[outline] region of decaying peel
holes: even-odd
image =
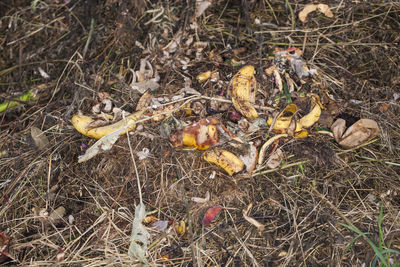
[[[303,138],[308,135],[306,129],[310,127],[315,124],[318,120],[321,114],[322,109],[322,105],[320,101],[319,96],[315,94],[310,94],[311,104],[311,108],[310,112],[298,120],[294,121],[293,115],[299,110],[296,104],[290,104],[282,111],[280,113],[277,117],[273,126],[272,125],[272,129],[282,132],[282,131],[293,132],[293,135],[299,138]],[[267,119],[267,124],[270,125],[273,123],[273,119],[271,117]]]
[[[170,135],[169,139],[172,145],[176,147],[180,147],[184,146],[189,147],[194,147],[200,150],[207,150],[212,146],[217,144],[219,140],[219,133],[227,135],[231,138],[236,140],[236,136],[230,132],[227,128],[220,123],[220,121],[214,118],[206,118],[201,120],[183,128],[182,130]]]
[[[321,114],[321,108],[322,104],[320,104],[319,97],[319,96],[314,94],[312,95],[311,96],[311,102],[312,104],[310,112],[306,115],[301,118],[300,121],[299,121],[302,126],[303,127],[308,128],[315,124],[318,120]]]
[[[252,105],[255,101],[256,89],[256,81],[254,76],[255,70],[253,66],[247,65],[240,69],[237,74],[233,77],[232,82],[232,101],[235,108],[244,116],[251,119],[258,117],[258,113]]]
[[[289,104],[285,109],[281,111],[274,123],[273,128],[275,130],[284,130],[288,129],[290,125],[294,115],[298,110],[298,109],[297,105],[293,104]],[[302,127],[301,123],[297,123],[296,126],[295,132],[301,131]],[[272,124],[273,120],[272,118],[268,118],[267,122],[268,126]]]
[[[242,171],[245,165],[237,156],[230,152],[226,150],[220,149],[212,149],[214,150],[206,151],[203,155],[203,159],[210,163],[216,164],[217,165],[223,169],[231,176],[236,173]]]
[[[73,125],[76,130],[82,134],[91,138],[99,139],[106,135],[110,133],[118,130],[122,128],[127,125],[132,125],[128,129],[129,132],[135,129],[136,125],[134,122],[140,119],[144,112],[144,110],[141,110],[126,117],[126,118],[119,121],[113,124],[105,126],[94,128],[87,127],[90,126],[94,120],[91,117],[83,115],[74,115],[71,120]],[[127,132],[126,131],[122,131],[121,135]]]

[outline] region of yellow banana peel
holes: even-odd
[[[76,130],[82,134],[91,138],[99,139],[108,134],[115,131],[120,129],[126,125],[133,124],[127,128],[130,132],[136,128],[136,124],[132,123],[139,120],[145,111],[146,110],[142,110],[132,114],[121,120],[113,124],[105,126],[94,128],[88,128],[89,125],[94,121],[91,117],[83,115],[74,115],[71,120],[73,125]],[[121,135],[125,133],[127,131],[122,131]]]
[[[301,118],[300,121],[299,121],[302,126],[306,128],[310,127],[316,123],[318,121],[321,114],[321,107],[319,103],[319,96],[315,95],[312,95],[311,98],[312,104],[311,111],[306,115]]]
[[[296,127],[294,131],[294,136],[298,138],[304,138],[308,136],[308,131],[305,129],[310,127],[316,123],[319,119],[323,107],[321,103],[318,95],[314,94],[310,94],[312,106],[310,112],[298,120],[296,120]],[[274,123],[273,128],[274,130],[283,131],[281,130],[287,131],[290,126],[293,119],[294,114],[299,110],[296,104],[290,104],[282,111],[281,111]],[[273,119],[270,116],[267,121],[267,124],[270,125],[273,123]]]
[[[293,104],[289,104],[285,109],[281,111],[274,123],[273,128],[275,130],[285,130],[289,128],[292,119],[294,115],[298,110],[298,109],[297,105]],[[301,131],[302,127],[301,123],[297,122],[295,132]],[[267,124],[270,125],[272,124],[273,120],[270,116],[267,121]]]
[[[258,113],[252,105],[251,103],[255,101],[256,87],[256,81],[254,76],[255,70],[253,66],[247,65],[240,69],[237,74],[233,77],[232,82],[232,101],[234,106],[241,114],[247,118],[253,119],[258,117]]]
[[[230,152],[226,150],[220,149],[212,149],[214,150],[206,151],[203,155],[203,159],[210,163],[215,164],[224,169],[226,173],[227,173],[231,176],[236,173],[242,171],[245,165],[237,156]]]

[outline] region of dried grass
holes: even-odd
[[[38,66],[50,75],[51,86],[40,92],[39,99],[0,114],[0,189],[2,193],[0,208],[0,229],[10,240],[9,253],[13,264],[37,266],[53,265],[63,252],[62,264],[75,266],[136,265],[127,255],[134,210],[140,200],[136,181],[139,175],[146,210],[162,220],[185,221],[189,230],[182,236],[176,234],[172,226],[165,232],[152,231],[147,260],[153,265],[200,266],[358,266],[371,263],[375,254],[365,240],[359,239],[346,251],[348,245],[356,234],[339,224],[353,225],[364,232],[377,244],[379,240],[378,220],[380,203],[383,205],[383,230],[386,246],[400,250],[400,177],[399,126],[400,104],[392,95],[400,92],[400,62],[399,37],[400,5],[395,2],[356,3],[351,1],[330,1],[334,17],[329,19],[315,12],[309,15],[307,24],[302,25],[296,16],[306,3],[298,0],[279,4],[268,1],[256,1],[247,4],[248,14],[234,1],[216,1],[197,21],[198,27],[195,31],[189,28],[194,1],[128,1],[124,4],[108,0],[98,6],[92,1],[38,1],[35,12],[24,1],[0,2],[0,78],[1,102],[36,85],[48,82],[38,74]],[[179,60],[186,52],[183,46],[169,59],[163,61],[163,49],[179,30],[199,41],[209,40],[212,48],[217,48],[225,61],[219,64],[221,79],[228,81],[235,68],[228,62],[234,57],[230,48],[246,47],[247,51],[239,56],[241,60],[258,67],[258,81],[267,93],[273,82],[260,74],[271,64],[270,56],[274,47],[299,47],[311,66],[317,68],[320,75],[316,78],[320,91],[327,91],[341,101],[341,108],[352,115],[376,120],[382,129],[380,137],[367,145],[344,151],[330,139],[311,137],[310,157],[298,152],[307,144],[288,144],[285,150],[293,155],[282,168],[254,176],[240,174],[231,178],[200,159],[200,151],[176,151],[159,133],[159,124],[146,122],[142,132],[152,134],[154,139],[135,133],[129,136],[133,152],[149,147],[150,157],[139,162],[136,158],[138,175],[134,170],[126,137],[122,137],[112,150],[82,164],[77,164],[77,156],[83,154],[82,144],[90,145],[94,142],[75,132],[70,123],[70,117],[79,109],[89,113],[97,92],[108,91],[119,104],[128,110],[133,111],[139,97],[129,90],[129,68],[137,69],[141,57],[148,56],[150,62],[159,67],[161,88],[157,95],[175,94],[183,85],[183,77],[195,78],[199,73],[218,67],[207,58],[189,63],[187,72],[183,72]],[[38,151],[30,137],[31,125],[44,130],[51,144],[46,149]],[[216,205],[226,207],[210,228],[201,227],[201,220],[207,208]],[[42,220],[35,210],[45,209],[50,213],[61,205],[68,210],[64,219],[52,222]],[[243,218],[241,210],[253,202],[251,216],[266,226],[261,233]],[[191,202],[191,197],[203,197],[208,190],[212,199],[203,205]],[[86,54],[82,53],[88,39],[91,17],[95,17],[95,25]],[[203,88],[195,87],[205,96],[217,89],[209,84]],[[257,17],[262,24],[246,26],[246,20],[253,22]],[[136,40],[149,49],[145,52],[135,44]],[[381,104],[388,104],[388,110],[381,112]],[[334,161],[324,160],[325,155],[335,157]],[[393,254],[392,261],[399,262],[400,258]],[[216,176],[210,180],[211,171],[216,171]],[[325,144],[322,152],[319,143]]]

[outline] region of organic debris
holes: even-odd
[[[366,119],[361,119],[352,125],[346,130],[346,121],[342,119],[337,119],[331,127],[334,136],[336,141],[344,148],[352,148],[360,145],[372,139],[378,135],[380,131],[378,124],[374,120]]]
[[[212,221],[214,221],[217,216],[218,216],[220,212],[223,208],[222,206],[215,206],[208,209],[207,210],[202,221],[203,226],[208,226],[210,225]]]
[[[0,1],[0,172],[0,229],[6,238],[0,241],[0,260],[3,264],[40,266],[44,264],[95,266],[121,265],[126,266],[345,266],[371,265],[390,266],[400,261],[398,251],[400,247],[398,214],[400,189],[399,150],[399,65],[400,6],[394,1],[344,1],[308,4],[303,1],[144,1],[69,1]]]
[[[330,18],[331,18],[334,16],[329,7],[327,4],[307,4],[303,9],[298,15],[301,22],[306,22],[308,14],[316,10],[320,11],[322,13],[326,16]]]
[[[49,145],[49,141],[45,133],[38,128],[33,126],[31,128],[31,136],[34,141],[35,144],[38,149],[41,150],[45,149]]]

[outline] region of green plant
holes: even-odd
[[[375,252],[375,256],[371,266],[375,267],[379,258],[380,262],[380,266],[384,266],[387,267],[391,266],[396,267],[400,266],[400,263],[396,263],[393,265],[390,264],[389,260],[391,253],[399,254],[400,256],[400,251],[393,249],[387,248],[384,241],[384,236],[382,228],[383,212],[383,207],[381,204],[378,220],[379,242],[378,246],[367,236],[368,232],[366,233],[361,231],[357,228],[353,226],[341,223],[341,225],[354,232],[358,234],[350,243],[345,250],[346,252],[350,248],[359,237],[363,237],[369,244],[374,251]]]

